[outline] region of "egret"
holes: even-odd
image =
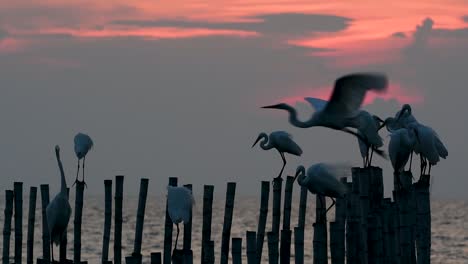
[[[252,149],[261,139],[260,147],[264,150],[268,150],[274,148],[278,151],[283,161],[283,166],[277,178],[281,178],[283,172],[286,165],[286,161],[284,153],[287,153],[298,156],[301,156],[303,152],[297,143],[293,141],[292,136],[288,133],[284,131],[274,131],[268,135],[265,133],[261,132],[252,146]]]
[[[54,198],[46,207],[46,214],[50,238],[52,258],[52,262],[54,261],[53,244],[59,245],[64,237],[66,233],[68,223],[70,218],[71,212],[71,208],[68,200],[66,180],[61,160],[60,159],[60,149],[58,145],[55,148],[56,157],[60,171],[61,177],[61,187],[60,191]]]
[[[382,92],[386,90],[388,83],[387,76],[377,73],[356,73],[341,77],[335,81],[334,89],[329,101],[325,101],[317,98],[305,98],[316,110],[308,121],[300,121],[297,117],[297,111],[290,105],[283,103],[261,107],[272,109],[282,109],[289,112],[289,122],[294,126],[302,128],[307,128],[317,126],[322,126],[352,134],[369,144],[379,155],[384,156],[383,152],[375,148],[383,145],[382,140],[378,134],[378,126],[370,125],[373,121],[371,116],[359,109],[364,99],[367,91],[372,90]],[[363,134],[365,138],[356,132],[349,129],[349,127],[355,128]]]
[[[168,192],[167,197],[168,210],[169,216],[171,220],[177,227],[177,233],[175,245],[174,249],[177,249],[177,245],[179,233],[179,223],[183,222],[184,224],[189,223],[192,212],[192,207],[194,200],[191,190],[185,187],[180,187],[168,186],[167,188]]]
[[[370,146],[365,142],[370,142],[369,141],[364,133],[360,131],[364,131],[367,129],[362,129],[357,131],[357,133],[361,135],[363,139],[367,139],[366,141],[360,138],[358,138],[358,144],[361,156],[363,160],[363,167],[370,167],[372,163],[372,158],[374,150],[377,146]],[[372,131],[376,131],[378,133],[379,129],[381,125],[384,121],[379,117],[375,115],[372,115],[366,111],[362,110],[362,114],[370,116],[372,117],[371,122],[368,117],[366,119],[370,121],[364,123],[368,125]],[[380,138],[379,143],[380,145],[381,140]]]
[[[78,159],[78,163],[77,170],[76,179],[74,184],[80,181],[78,181],[78,177],[80,168],[80,160],[83,159],[82,166],[83,183],[85,183],[84,177],[85,161],[86,156],[88,152],[93,146],[93,142],[91,138],[87,135],[82,133],[79,133],[75,136],[74,141],[74,147],[75,153]]]
[[[338,177],[348,177],[350,169],[346,166],[331,165],[323,163],[319,163],[309,167],[307,170],[307,174],[304,166],[299,166],[298,165],[294,179],[295,181],[297,177],[298,184],[307,188],[312,194],[320,195],[331,198],[333,202],[330,206],[325,213],[335,204],[335,198],[343,198],[347,191],[346,187],[343,183],[338,180]]]

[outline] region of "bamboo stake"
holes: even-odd
[[[21,264],[22,262],[22,236],[23,238],[22,229],[22,225],[23,221],[22,220],[23,198],[22,199],[23,193],[23,183],[21,182],[14,182],[14,207],[15,229],[15,263],[17,264]]]
[[[132,254],[133,257],[136,257],[141,259],[141,248],[143,232],[144,220],[146,204],[148,187],[149,179],[145,178],[142,178],[140,182],[139,203],[138,201],[137,215],[136,226],[134,246],[134,250]]]
[[[327,249],[327,238],[326,213],[325,215],[326,209],[326,201],[325,197],[320,195],[316,195],[316,220],[313,226],[314,231],[313,242],[313,254],[314,252],[313,261],[314,264],[325,264],[328,262]]]
[[[277,242],[275,251],[278,252],[279,242],[280,231],[281,211],[281,199],[282,183],[283,179],[281,178],[274,178],[273,181],[273,199],[272,226],[272,230],[276,235],[276,240]]]
[[[29,203],[28,222],[27,244],[27,264],[32,264],[33,262],[33,257],[34,235],[35,213],[36,205],[37,187],[30,187]]]
[[[171,254],[172,245],[173,223],[170,218],[168,210],[168,205],[166,200],[166,207],[165,222],[164,243],[164,250],[163,263],[166,264],[170,264],[172,255]],[[169,180],[169,186],[177,186],[177,178],[175,177],[170,177]]]
[[[431,219],[430,196],[429,188],[430,182],[430,175],[422,175],[419,181],[415,185],[415,193],[417,204],[417,224],[418,222],[416,233],[417,231],[417,258],[418,264],[423,264],[430,263],[431,241]]]
[[[242,264],[242,238],[232,238],[232,249],[231,247],[232,260],[233,264]]]
[[[204,258],[202,261],[202,263],[210,264],[214,264],[215,260],[214,249],[214,241],[212,240],[205,242],[205,249],[204,247],[205,252],[204,254]]]
[[[116,184],[115,187],[115,204],[114,221],[115,225],[114,230],[114,264],[121,264],[122,260],[122,233],[123,211],[123,190],[124,176],[120,175],[115,177]]]
[[[159,252],[152,252],[151,255],[151,262],[149,263],[154,264],[161,264],[161,253]]]
[[[263,247],[265,234],[265,230],[268,212],[269,195],[270,189],[270,182],[266,181],[262,181],[261,184],[261,201],[259,218],[258,223],[256,247],[257,249],[257,264],[261,263]]]
[[[74,224],[74,263],[81,263],[81,235],[82,213],[83,204],[84,188],[84,182],[81,182],[77,181],[76,184],[76,197],[75,201]]]
[[[294,240],[295,252],[295,264],[303,264],[304,262],[304,228],[300,227],[295,227],[294,230],[294,236],[295,242]]]
[[[257,260],[256,259],[256,232],[252,231],[248,231],[246,232],[247,250],[247,263],[250,264],[255,264]]]
[[[307,197],[308,191],[307,187],[301,186],[300,199],[299,207],[298,220],[298,227],[304,229],[305,227],[305,223],[307,203]]]
[[[272,231],[271,232],[267,232],[268,247],[269,257],[269,263],[272,264],[278,264],[278,259],[279,255],[278,250],[278,234]]]
[[[339,259],[339,254],[340,254],[338,249],[339,239],[338,223],[336,222],[331,222],[329,223],[330,237],[330,248],[331,262],[332,264],[336,264],[340,263],[338,259]]]
[[[105,213],[103,238],[102,255],[101,259],[102,263],[104,263],[109,260],[108,259],[109,246],[110,236],[111,227],[112,207],[112,180],[104,180],[105,194]]]
[[[287,176],[286,181],[285,188],[285,192],[283,212],[283,230],[281,230],[280,253],[280,263],[284,264],[285,263],[289,263],[290,259],[291,247],[291,234],[290,225],[291,209],[292,197],[293,189],[294,177],[290,176]]]
[[[48,230],[48,224],[46,210],[47,206],[49,203],[49,185],[45,184],[41,184],[43,185],[40,185],[41,192],[41,196],[42,218],[42,229],[43,251],[43,259],[46,264],[50,263],[50,234]]]
[[[6,190],[5,193],[5,200],[4,219],[3,240],[3,248],[2,263],[5,264],[9,264],[10,252],[10,247],[11,225],[11,221],[13,214],[13,207],[14,201],[13,203],[14,192],[11,190]]]
[[[231,231],[233,212],[236,186],[236,182],[228,182],[227,185],[225,208],[224,221],[222,234],[221,251],[221,264],[227,264],[229,256],[229,246]]]
[[[64,234],[60,242],[59,249],[59,259],[61,263],[73,262],[71,260],[67,260],[66,258],[67,250],[67,229],[66,231],[65,229]],[[67,188],[67,200],[69,200],[69,188]]]
[[[291,239],[291,234],[292,234],[291,230],[281,230],[281,237],[280,256],[280,263],[283,264],[288,264],[290,263]]]
[[[359,251],[359,245],[355,242],[359,240],[359,231],[360,227],[359,216],[360,218],[359,210],[359,199],[358,194],[355,187],[355,180],[353,176],[353,183],[348,183],[348,190],[346,202],[347,203],[346,222],[346,263],[359,263],[358,253]]]
[[[184,223],[184,233],[183,242],[184,260],[185,264],[192,264],[193,262],[193,252],[191,249],[192,226],[192,215],[191,213],[189,223]],[[192,184],[187,184],[183,186],[185,187],[192,191]]]
[[[204,187],[203,206],[203,214],[202,237],[202,250],[201,254],[202,258],[201,257],[202,264],[206,262],[204,262],[207,257],[208,257],[208,261],[211,256],[209,256],[205,257],[205,252],[209,249],[205,249],[206,246],[207,248],[207,243],[211,243],[211,234],[212,212],[212,208],[213,198],[214,186],[212,185],[205,185]]]

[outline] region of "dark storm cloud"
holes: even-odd
[[[330,32],[341,31],[347,27],[351,19],[339,16],[315,14],[287,13],[274,14],[251,17],[253,19],[261,20],[257,22],[235,23],[218,23],[200,22],[180,20],[120,20],[112,22],[113,24],[143,27],[171,27],[194,28],[226,29],[247,30],[255,31],[266,34],[277,34],[300,35],[312,32]]]

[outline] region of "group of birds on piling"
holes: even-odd
[[[296,109],[285,103],[263,106],[264,109],[278,109],[287,111],[289,115],[289,123],[295,127],[306,128],[319,126],[341,131],[356,136],[364,167],[371,167],[373,152],[387,160],[387,153],[380,149],[384,144],[379,132],[385,126],[390,135],[388,151],[395,177],[397,177],[400,187],[403,187],[398,176],[405,168],[406,164],[410,161],[410,172],[413,152],[420,156],[421,166],[421,175],[430,173],[431,167],[436,164],[442,158],[446,159],[448,152],[446,148],[435,131],[431,128],[418,122],[412,113],[411,106],[407,104],[403,105],[402,109],[396,113],[395,117],[389,117],[384,120],[360,108],[368,91],[372,91],[381,93],[386,92],[388,85],[388,80],[385,74],[368,72],[369,73],[355,73],[343,76],[336,80],[332,94],[328,101],[317,98],[307,97],[303,99],[316,110],[307,121],[299,121]],[[337,177],[346,177],[350,170],[338,169],[336,164],[319,163],[309,167],[306,171],[304,166],[299,166],[296,171],[295,178],[300,186],[305,186],[312,193],[332,198],[333,202],[327,211],[335,204],[334,198],[344,197],[347,188]],[[282,175],[286,162],[284,152],[297,156],[301,156],[303,152],[299,145],[295,142],[290,134],[284,131],[273,131],[268,137],[265,132],[259,135],[252,147],[254,147],[259,140],[263,139],[260,145],[262,149],[267,150],[274,148],[279,152],[283,161],[283,166],[278,177]]]

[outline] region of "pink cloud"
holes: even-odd
[[[26,47],[26,42],[22,40],[13,38],[6,38],[1,40],[0,41],[0,54],[3,53],[14,53],[18,52],[22,50]]]

